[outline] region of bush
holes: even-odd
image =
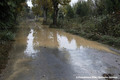
[[[3,31],[5,32],[0,33],[0,40],[5,40],[6,41],[10,40],[14,40],[15,36],[16,35],[12,32],[8,31]]]
[[[66,11],[67,9],[66,17],[69,18],[74,18],[74,13],[73,8],[69,5],[68,4]]]
[[[108,35],[118,37],[120,37],[120,25],[117,19],[116,18],[116,17],[109,15],[104,15],[99,17],[96,19],[96,21],[95,26],[97,30],[96,29],[97,34],[98,32],[103,35]]]

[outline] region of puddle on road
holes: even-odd
[[[106,47],[101,44],[98,43],[93,41],[90,41],[78,36],[69,34],[70,33],[66,33],[60,30],[55,29],[51,29],[46,26],[41,26],[44,28],[39,29],[35,29],[34,32],[34,45],[38,46],[49,47],[54,48],[58,48],[73,49],[79,49],[82,45],[82,47],[95,49],[105,51],[112,53],[116,53],[112,51]],[[36,25],[37,27],[41,25]]]
[[[35,57],[35,55],[38,51],[34,49],[34,43],[33,45],[34,35],[33,37],[34,30],[32,28],[28,36],[27,45],[26,50],[23,52],[27,55],[33,57]]]
[[[15,45],[14,48],[11,53],[15,59],[12,60],[13,66],[13,73],[8,73],[8,75],[9,75],[7,80],[9,80],[10,77],[11,79],[12,80],[18,80],[19,76],[20,76],[29,69],[29,70],[24,77],[20,78],[21,80],[25,78],[27,80],[31,78],[33,79],[31,80],[39,80],[40,75],[39,74],[43,73],[47,75],[60,74],[64,74],[71,71],[71,72],[77,75],[82,77],[83,76],[89,77],[90,76],[99,76],[105,73],[109,73],[117,75],[120,71],[119,69],[120,65],[118,65],[120,61],[120,57],[116,55],[113,54],[117,54],[108,48],[101,44],[96,42],[87,40],[81,37],[64,32],[61,30],[48,28],[47,26],[44,26],[39,23],[31,22],[28,26],[30,27],[30,31],[29,28],[27,31],[26,29],[22,30],[21,31],[16,39]],[[62,79],[65,80],[74,80],[72,79]],[[117,58],[118,63],[114,62],[116,61]],[[54,66],[57,66],[55,69]],[[55,79],[50,79],[53,80],[57,80]],[[68,66],[70,67],[72,68],[68,68]],[[72,72],[73,69],[74,72]],[[16,77],[17,75],[18,77],[18,78]],[[19,68],[18,66],[19,64]],[[20,68],[21,66],[21,70]]]

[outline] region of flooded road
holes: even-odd
[[[14,46],[10,52],[10,56],[9,57],[10,59],[6,68],[1,75],[2,76],[0,80],[105,80],[105,79],[101,77],[105,77],[108,76],[116,78],[111,80],[120,80],[120,54],[110,50],[110,49],[103,45],[99,43],[92,41],[87,40],[81,37],[64,32],[61,30],[48,28],[47,26],[44,26],[39,23],[33,21],[31,22],[21,23],[20,27],[20,31],[18,32]]]

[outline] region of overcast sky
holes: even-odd
[[[27,0],[27,3],[29,7],[32,7],[33,6],[31,0]]]
[[[32,7],[33,6],[31,0],[28,0],[27,3],[29,7]],[[79,0],[71,0],[71,4],[70,2],[71,5],[77,2]]]
[[[79,0],[71,0],[71,3],[70,4],[72,5],[78,1]]]

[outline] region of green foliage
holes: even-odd
[[[90,11],[90,8],[86,1],[80,1],[75,5],[77,5],[76,12],[76,14],[82,17],[82,16],[86,16],[89,15]]]
[[[42,13],[40,10],[40,7],[39,6],[35,6],[31,8],[33,9],[32,10],[35,15],[40,15],[41,17]]]
[[[5,38],[5,40],[7,36],[8,38],[9,39],[11,40],[12,36],[13,35],[9,36],[11,35],[8,35],[12,33],[9,33],[10,30],[14,28],[14,26],[16,23],[17,14],[19,14],[22,9],[22,7],[23,5],[21,4],[25,2],[25,0],[15,0],[17,1],[13,0],[3,0],[1,1],[0,2],[0,9],[1,7],[0,16],[0,30],[4,31],[8,31],[8,34],[7,32],[6,37],[4,34],[3,37],[0,39],[4,39]]]
[[[60,8],[58,15],[59,20],[60,19],[64,19],[64,11],[63,13],[62,8]],[[53,18],[53,15],[52,16]]]
[[[120,0],[95,0],[96,10],[98,15],[107,14],[111,14],[116,12],[120,10]]]
[[[118,37],[120,37],[120,25],[119,20],[116,19],[116,17],[108,15],[107,16],[103,15],[104,16],[101,16],[96,19],[96,24],[95,22],[96,26],[95,26],[97,30],[95,31],[97,32],[101,33],[100,34],[113,36]]]
[[[1,33],[0,32],[0,37],[1,35],[0,40],[8,41],[9,40],[14,40],[15,36],[15,34],[13,32],[9,31],[5,31]]]
[[[74,18],[74,12],[72,7],[70,6],[72,5],[67,5],[66,11],[67,9],[66,17],[69,18]]]
[[[32,8],[33,13],[38,16],[39,14],[41,16],[43,13],[43,7],[47,9],[48,8],[47,4],[49,3],[44,3],[49,0],[32,0],[33,7]]]

